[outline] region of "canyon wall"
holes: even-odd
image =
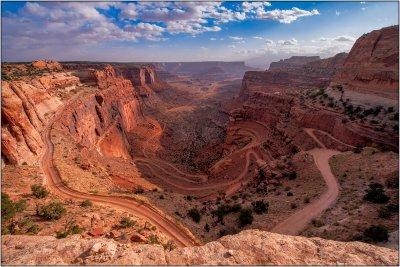
[[[292,102],[283,106],[282,112],[288,115],[283,119],[300,129],[304,127],[319,129],[327,132],[342,141],[352,145],[368,145],[379,144],[389,149],[398,150],[398,135],[387,130],[378,129],[372,126],[351,121],[341,112],[311,103],[305,104],[301,96],[303,90],[327,88],[326,92],[332,96],[332,85],[337,86],[340,81],[345,92],[358,90],[358,100],[367,100],[373,98],[375,105],[386,106],[388,97],[385,92],[393,92],[392,96],[398,94],[398,26],[393,26],[369,33],[359,38],[349,54],[340,53],[331,58],[321,59],[317,57],[292,57],[272,64],[268,71],[254,71],[246,72],[242,81],[242,86],[238,101],[242,107],[240,116],[248,120],[264,120],[269,123],[276,114],[267,109],[273,110],[282,103],[277,96],[293,98]],[[392,109],[396,110],[398,105],[397,96],[390,101]],[[341,98],[345,99],[349,97],[350,102],[354,105],[350,94],[346,94]],[[374,91],[373,96],[370,90]]]
[[[130,158],[130,148],[127,139],[127,134],[133,130],[142,117],[138,96],[130,80],[118,75],[112,66],[107,66],[101,70],[95,70],[93,74],[100,91],[80,99],[74,104],[72,108],[67,110],[60,121],[61,126],[68,131],[78,144],[87,148],[97,148],[102,155],[126,158]]]
[[[375,30],[358,38],[341,68],[333,78],[331,86],[342,86],[347,97],[361,104],[380,104],[374,102],[374,98],[379,101],[383,98],[392,99],[395,105],[398,98],[399,88],[399,66],[398,62],[399,54],[399,30],[398,25],[379,29],[381,30]]]
[[[52,73],[39,77],[30,77],[17,80],[7,81],[2,81],[2,157],[6,163],[15,164],[26,164],[31,165],[36,164],[38,160],[38,155],[42,152],[43,144],[40,135],[40,131],[46,123],[48,115],[59,107],[62,103],[61,99],[56,95],[58,89],[63,88],[73,87],[79,84],[79,79],[64,73]]]
[[[75,111],[70,111],[70,117],[63,122],[78,143],[85,146],[91,146],[96,145],[100,152],[106,155],[129,158],[129,148],[125,135],[132,131],[141,117],[139,95],[144,89],[148,95],[155,89],[165,86],[158,78],[154,66],[149,65],[141,66],[134,64],[113,64],[113,66],[101,63],[60,63],[53,61],[44,61],[40,60],[29,64],[8,64],[5,68],[2,85],[2,159],[8,164],[24,164],[33,165],[37,163],[43,147],[40,132],[49,120],[51,114],[63,104],[63,96],[70,91],[78,92],[87,85],[101,90],[97,93],[90,95],[80,101]]]

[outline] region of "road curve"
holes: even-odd
[[[339,185],[331,170],[329,163],[330,158],[335,155],[340,154],[340,152],[335,150],[327,149],[323,143],[313,134],[313,129],[304,129],[322,148],[316,148],[308,151],[313,157],[316,165],[324,179],[328,188],[319,198],[290,216],[285,220],[276,225],[271,231],[278,233],[292,235],[298,235],[310,222],[333,204],[336,200],[339,194]]]
[[[89,194],[74,190],[68,187],[63,183],[59,172],[55,166],[53,160],[54,147],[50,136],[52,127],[55,121],[59,119],[66,108],[76,97],[62,108],[58,110],[51,121],[42,132],[42,138],[45,145],[45,149],[41,161],[41,166],[46,177],[48,186],[50,190],[60,197],[65,198],[71,198],[75,200],[84,200],[88,199],[96,203],[104,204],[133,213],[138,216],[146,219],[156,226],[166,235],[176,242],[177,245],[181,247],[188,246],[193,246],[201,244],[189,231],[147,203],[141,202],[129,197],[121,197]]]

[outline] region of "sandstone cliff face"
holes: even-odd
[[[236,235],[226,236],[216,241],[197,247],[178,248],[171,251],[165,251],[161,245],[128,244],[119,243],[111,239],[98,238],[92,239],[85,239],[77,235],[71,236],[64,239],[58,239],[48,236],[3,236],[2,241],[3,254],[2,259],[2,264],[14,264],[45,265],[86,264],[139,265],[287,265],[336,265],[340,264],[363,265],[398,265],[398,255],[397,251],[360,242],[342,242],[326,240],[319,238],[311,238],[288,236],[255,230],[246,230]]]
[[[76,142],[85,147],[90,148],[96,147],[102,155],[129,158],[129,147],[126,135],[133,130],[142,117],[138,97],[131,82],[123,77],[117,75],[115,70],[112,66],[107,66],[102,70],[97,70],[93,72],[94,78],[101,91],[95,94],[91,94],[83,99],[79,100],[77,104],[67,111],[60,122],[65,129],[72,135]]]
[[[64,73],[54,73],[28,80],[2,81],[2,155],[6,160],[7,163],[16,164],[21,164],[25,163],[31,165],[37,163],[37,157],[40,153],[43,145],[39,133],[42,128],[45,124],[47,115],[57,109],[62,104],[61,100],[53,93],[59,88],[76,85],[80,82],[76,77],[72,77]]]
[[[32,66],[35,68],[40,69],[59,70],[62,70],[62,68],[61,64],[55,61],[49,60],[37,60],[32,62]]]
[[[308,63],[320,60],[320,56],[293,56],[287,59],[281,59],[280,61],[276,62],[272,62],[270,65],[269,70],[280,69],[296,69],[300,68]]]
[[[354,45],[345,61],[341,70],[337,73],[333,79],[333,85],[342,85],[345,90],[360,92],[364,94],[374,94],[380,96],[397,100],[399,84],[398,79],[399,74],[398,70],[399,44],[399,30],[398,26],[391,26],[365,34],[358,39]]]

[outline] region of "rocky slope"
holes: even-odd
[[[43,145],[39,133],[46,122],[46,117],[63,103],[61,99],[57,93],[59,89],[72,90],[80,83],[78,78],[70,75],[69,73],[58,73],[50,72],[43,75],[32,78],[28,76],[24,76],[19,79],[15,80],[2,81],[2,157],[7,163],[16,164],[27,164],[31,165],[37,163],[37,157],[40,153]],[[46,66],[42,60],[42,65],[40,65],[40,61],[35,61],[35,66]],[[52,63],[57,69],[59,69],[58,65]]]
[[[74,138],[77,144],[88,148],[97,147],[100,153],[107,156],[112,156],[125,158],[129,158],[129,146],[126,138],[126,134],[133,130],[142,116],[138,99],[138,95],[134,89],[131,81],[117,75],[113,67],[107,65],[104,69],[92,71],[100,91],[90,95],[81,100],[73,109],[67,111],[60,122],[61,127],[67,130],[70,135]]]
[[[367,90],[371,90],[388,92],[385,88],[390,88],[398,94],[397,68],[398,54],[398,27],[394,26],[369,33],[358,40],[349,54],[341,53],[331,58],[315,60],[315,57],[294,57],[271,64],[269,71],[250,71],[245,74],[242,83],[242,87],[238,101],[247,112],[242,116],[252,120],[259,120],[260,114],[267,114],[281,102],[271,103],[271,100],[281,98],[294,99],[292,103],[285,106],[286,119],[288,123],[298,128],[308,127],[323,130],[331,134],[335,137],[354,146],[379,144],[387,148],[396,150],[398,146],[396,131],[397,127],[394,115],[384,115],[389,113],[388,105],[389,101],[393,114],[397,109],[397,100],[386,98],[383,93],[379,96]],[[386,107],[386,111],[377,117],[368,116],[375,111],[365,110],[360,107],[355,111],[355,105],[367,100],[374,103],[374,107],[378,105]],[[344,92],[337,89],[339,79],[343,81]],[[361,74],[371,78],[359,80]],[[365,90],[361,91],[355,87],[361,88],[365,82]],[[380,125],[377,119],[381,119],[385,122]],[[313,94],[315,98],[305,99]],[[303,93],[311,90],[314,94]],[[266,99],[265,104],[261,103],[262,99]],[[315,96],[319,94],[318,103]],[[361,119],[357,122],[355,116]],[[264,95],[261,99],[258,95]],[[351,79],[349,75],[353,75]]]
[[[100,150],[107,154],[128,158],[128,149],[122,148],[126,138],[116,133],[123,131],[131,131],[137,122],[140,112],[138,96],[146,96],[165,85],[157,77],[154,67],[150,65],[124,64],[115,64],[111,65],[90,63],[60,63],[53,61],[39,61],[29,64],[7,64],[2,71],[3,80],[2,85],[3,90],[2,105],[2,159],[7,163],[36,165],[43,145],[39,134],[46,122],[46,118],[60,106],[68,94],[74,94],[82,88],[99,88],[101,92],[81,104],[69,121],[64,122],[67,128],[74,132],[78,142],[93,143],[98,142]],[[120,149],[116,149],[108,143],[115,137],[116,143]],[[92,110],[89,116],[87,110]]]
[[[339,86],[343,87],[346,98],[354,99],[358,102],[368,104],[368,102],[375,103],[374,97],[378,99],[383,98],[397,100],[399,84],[398,78],[399,74],[398,70],[399,44],[399,30],[398,25],[376,30],[362,36],[355,43],[339,72],[334,77],[331,86]],[[360,94],[371,95],[369,98],[363,99],[359,96]]]
[[[29,236],[2,236],[3,255],[2,264],[22,264],[37,265],[50,264],[54,265],[73,264],[106,264],[129,265],[235,265],[333,265],[340,264],[363,265],[398,265],[398,253],[394,250],[358,242],[351,242],[347,243],[327,240],[319,238],[309,238],[288,236],[255,230],[247,230],[236,235],[226,236],[218,240],[199,247],[190,247],[175,249],[167,252],[161,245],[144,245],[123,244],[110,239],[97,238],[91,239],[84,239],[77,235],[71,236],[64,239],[58,239],[48,236],[37,237]]]

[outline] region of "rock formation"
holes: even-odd
[[[3,255],[2,264],[56,265],[75,264],[105,264],[128,265],[258,265],[336,265],[340,264],[349,265],[398,265],[398,253],[394,250],[358,242],[342,242],[326,240],[319,238],[311,238],[288,236],[255,230],[246,230],[236,235],[226,236],[216,241],[197,247],[178,248],[168,252],[160,245],[130,244],[119,243],[111,239],[97,238],[85,239],[77,235],[71,236],[64,239],[58,239],[48,236],[3,236],[2,241]]]
[[[399,55],[399,30],[398,25],[373,31],[360,37],[354,45],[339,72],[333,78],[331,86],[340,86],[344,88],[346,98],[349,98],[361,104],[377,104],[382,98],[393,99],[392,104],[397,101],[398,97],[399,83],[398,79],[399,75],[398,69],[399,69],[398,61]],[[371,95],[367,99],[365,95]],[[360,96],[361,93],[365,96]]]
[[[58,89],[70,86],[74,86],[79,83],[79,79],[62,73],[54,73],[31,79],[24,79],[2,82],[2,155],[8,163],[17,164],[35,164],[37,161],[37,156],[41,153],[42,143],[39,133],[42,128],[45,124],[47,115],[57,109],[62,103],[60,98],[56,96],[55,91]]]
[[[320,56],[293,56],[287,59],[281,59],[280,61],[276,62],[272,62],[270,65],[269,70],[280,69],[287,69],[285,70],[292,69],[296,69],[300,68],[308,63],[320,60]]]

